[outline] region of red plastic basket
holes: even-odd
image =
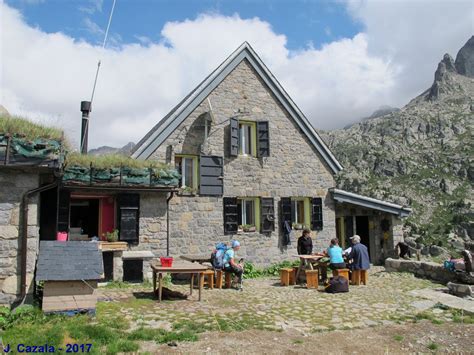
[[[161,266],[164,267],[172,267],[173,259],[173,257],[160,257]]]

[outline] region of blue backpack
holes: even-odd
[[[216,245],[216,249],[212,252],[211,257],[211,262],[212,266],[216,269],[223,269],[224,267],[224,257],[225,253],[228,249],[226,244],[224,243],[219,243],[217,244]]]

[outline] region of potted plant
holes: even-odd
[[[244,232],[255,232],[256,230],[256,226],[254,225],[245,224],[247,225],[243,225],[242,228]]]
[[[179,193],[182,195],[186,195],[193,196],[197,193],[197,189],[189,187],[190,186],[183,186],[182,188],[181,186]]]
[[[117,242],[118,238],[119,231],[116,229],[115,229],[111,232],[106,232],[106,238],[108,242]]]

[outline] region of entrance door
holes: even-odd
[[[365,245],[368,249],[369,255],[370,256],[370,248],[369,227],[369,220],[368,216],[356,216],[356,234],[360,236],[361,238],[361,243]]]

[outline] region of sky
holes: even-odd
[[[25,116],[35,121],[63,127],[70,141],[78,146],[81,118],[80,101],[90,99],[97,62],[102,61],[91,114],[89,146],[121,146],[131,141],[137,142],[178,102],[244,41],[249,42],[317,130],[340,128],[370,114],[382,105],[401,107],[431,85],[437,65],[445,52],[454,56],[474,32],[474,1],[467,0],[252,0],[117,0],[105,50],[102,45],[113,0],[0,0],[0,103],[12,114]]]

